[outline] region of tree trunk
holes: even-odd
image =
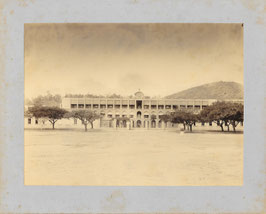
[[[190,132],[192,132],[192,124],[188,125],[190,126]]]
[[[220,124],[220,125],[222,132],[224,132],[223,125],[224,124]]]
[[[231,125],[233,126],[233,131],[236,132],[235,126],[236,128],[235,124]]]
[[[186,125],[187,124],[183,123],[184,128],[184,132],[186,129]]]
[[[227,124],[227,130],[229,133],[230,129],[229,124]]]
[[[85,131],[87,131],[87,124],[84,124],[85,128]]]
[[[93,129],[93,122],[90,122],[91,126],[91,129]]]
[[[53,122],[52,125],[52,129],[54,129],[55,122]]]

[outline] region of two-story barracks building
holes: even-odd
[[[121,99],[109,98],[63,98],[62,103],[62,108],[67,110],[71,110],[86,109],[94,111],[102,116],[99,123],[101,127],[109,127],[120,126],[125,127],[129,125],[133,128],[161,128],[165,125],[160,119],[160,115],[166,114],[174,111],[178,109],[190,109],[197,112],[216,101],[217,100],[204,100],[196,99],[192,100],[186,99],[156,99],[146,98],[142,92],[136,92],[134,97],[130,98],[119,98]],[[126,117],[130,119],[129,124],[122,120],[122,124],[118,124],[116,120],[119,117]]]

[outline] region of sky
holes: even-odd
[[[103,95],[115,93],[126,96],[132,95],[140,89],[146,96],[166,96],[199,85],[219,81],[233,81],[243,84],[243,28],[241,24],[182,24],[178,23],[130,24],[94,24],[85,23],[50,24],[24,24],[24,36],[25,98],[31,98],[49,93],[64,95],[69,93],[76,94],[88,94]]]

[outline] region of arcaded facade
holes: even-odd
[[[62,104],[62,108],[69,110],[86,109],[92,110],[101,115],[100,123],[100,127],[110,127],[119,126],[125,127],[129,126],[133,128],[162,128],[165,124],[160,119],[160,115],[166,114],[174,111],[180,109],[190,109],[197,112],[216,101],[217,100],[202,100],[196,99],[192,100],[184,99],[155,99],[145,98],[144,94],[140,91],[138,91],[133,98],[123,98],[119,99],[109,98],[63,98]],[[124,118],[122,117],[131,119],[129,121],[117,120],[115,119],[119,118]]]

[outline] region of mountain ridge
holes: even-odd
[[[201,85],[184,90],[164,97],[167,99],[215,99],[219,100],[238,99],[243,99],[244,97],[244,89],[242,84],[234,82],[230,82],[221,81],[217,82],[214,82]]]

